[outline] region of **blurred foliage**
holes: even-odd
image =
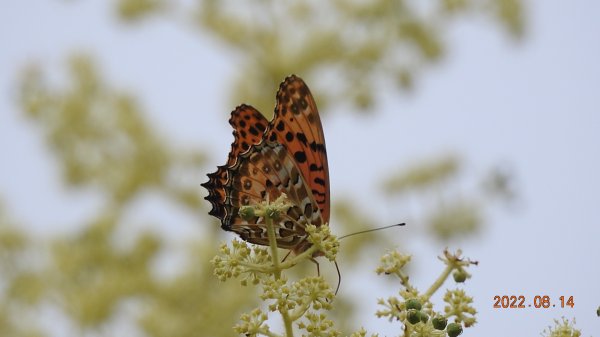
[[[446,42],[448,31],[456,24],[471,16],[485,17],[500,24],[512,38],[520,38],[525,30],[524,6],[521,0],[448,0],[427,2],[415,0],[376,1],[342,0],[327,1],[309,0],[280,1],[274,0],[251,0],[243,2],[232,0],[197,0],[190,5],[171,3],[167,6],[165,0],[118,0],[117,5],[120,18],[127,22],[134,22],[148,16],[178,10],[185,15],[194,13],[195,20],[204,33],[212,34],[231,48],[240,62],[240,71],[232,92],[235,105],[241,101],[250,102],[261,111],[272,111],[272,95],[280,81],[291,73],[298,74],[309,83],[317,83],[315,92],[321,109],[325,111],[329,102],[344,102],[363,111],[371,111],[378,99],[377,94],[382,85],[393,86],[406,90],[413,88],[416,78],[423,68],[440,60],[449,48]]]
[[[169,179],[169,170],[186,163],[190,170],[199,170],[202,163],[203,154],[198,151],[191,153],[181,154],[163,144],[167,143],[153,132],[147,124],[137,103],[130,95],[115,92],[104,86],[88,58],[83,56],[73,56],[69,62],[71,81],[70,87],[57,91],[47,84],[42,72],[33,65],[25,73],[22,85],[21,103],[29,117],[45,128],[44,133],[49,144],[61,160],[64,170],[64,176],[67,183],[74,186],[83,186],[92,185],[105,191],[117,205],[129,200],[143,189],[151,187],[162,189],[180,196],[190,209],[196,209],[202,205],[193,186],[175,187]]]
[[[140,323],[147,335],[157,337],[184,336],[232,336],[232,322],[243,312],[255,305],[255,295],[252,290],[240,289],[239,284],[231,284],[215,283],[212,266],[207,262],[207,258],[215,253],[215,248],[211,245],[205,245],[200,249],[192,249],[190,263],[179,276],[165,283],[154,291],[151,301],[145,306],[144,315],[140,318]],[[194,247],[201,247],[201,243],[195,243]]]
[[[485,223],[485,210],[497,202],[512,203],[516,197],[513,173],[499,166],[491,168],[488,172],[474,188],[463,187],[468,184],[461,174],[463,170],[462,160],[456,155],[443,155],[433,159],[427,160],[401,170],[382,180],[381,190],[396,203],[405,203],[408,197],[416,198],[420,206],[419,213],[412,221],[425,224],[431,234],[442,241],[446,241],[457,238],[465,238],[478,232]]]
[[[426,222],[431,232],[437,237],[446,241],[452,238],[464,238],[471,234],[476,232],[482,224],[484,220],[481,214],[481,206],[463,201],[454,201],[450,204],[446,205],[442,205],[438,208],[433,210]]]
[[[399,174],[394,175],[386,179],[383,185],[383,190],[387,195],[396,194],[413,193],[416,191],[426,191],[452,180],[456,176],[460,163],[460,159],[454,156],[445,156],[431,161],[422,162],[418,165],[401,170]]]
[[[129,297],[147,296],[155,286],[149,268],[150,263],[160,248],[159,238],[149,233],[139,236],[129,251],[120,251],[111,244],[111,237],[117,224],[114,215],[108,214],[90,224],[78,236],[56,242],[53,250],[56,275],[52,273],[57,287],[55,290],[62,299],[61,303],[66,313],[72,317],[84,327],[96,327],[110,319],[120,301]]]
[[[217,279],[213,277],[207,262],[216,249],[217,226],[189,247],[203,246],[201,253],[192,248],[188,250],[189,266],[167,281],[158,277],[154,264],[168,249],[163,238],[156,233],[144,230],[127,248],[119,247],[118,227],[124,226],[122,219],[137,197],[147,193],[158,193],[196,217],[206,219],[206,209],[199,196],[198,186],[183,178],[195,176],[203,170],[204,155],[201,151],[176,149],[168,146],[142,118],[143,114],[132,96],[114,90],[105,85],[91,59],[78,54],[69,60],[70,77],[65,88],[50,84],[41,70],[34,66],[27,68],[23,75],[20,101],[27,116],[37,123],[51,148],[60,160],[65,183],[76,188],[94,188],[104,195],[104,205],[101,211],[87,222],[79,233],[53,239],[49,248],[46,244],[28,243],[26,234],[5,226],[0,227],[0,247],[3,268],[12,265],[18,268],[2,274],[4,303],[1,319],[7,321],[7,327],[14,326],[9,336],[25,336],[27,330],[17,330],[22,324],[20,312],[26,308],[13,309],[16,302],[29,305],[28,310],[35,311],[35,305],[51,305],[75,325],[80,332],[105,331],[108,336],[114,334],[110,327],[125,316],[132,322],[139,321],[139,328],[151,336],[197,336],[199,331],[211,331],[213,336],[229,336],[236,316],[224,316],[219,313],[241,311],[252,301],[251,294],[235,292],[231,287],[217,286]],[[18,252],[26,249],[48,257],[46,263],[34,271],[26,269],[31,263]],[[135,314],[128,314],[131,306]]]
[[[150,14],[160,13],[167,8],[167,2],[163,0],[121,0],[117,2],[116,9],[117,14],[122,20],[127,21],[136,21],[142,19],[146,17]]]
[[[236,98],[252,102],[262,111],[271,111],[272,100],[270,93],[275,91],[280,80],[290,73],[301,75],[308,83],[316,83],[317,100],[321,109],[326,109],[329,102],[343,102],[367,112],[378,99],[377,93],[382,85],[408,89],[413,87],[415,78],[426,65],[439,61],[447,51],[446,36],[452,25],[469,15],[487,16],[500,23],[512,37],[519,38],[524,30],[523,8],[520,0],[452,0],[427,2],[402,0],[352,1],[343,0],[327,1],[300,1],[253,0],[242,3],[234,0],[200,0],[196,12],[199,25],[232,47],[241,58],[242,67],[234,93]]]
[[[19,225],[8,215],[0,199],[0,336],[24,336],[31,337],[44,336],[34,320],[28,321],[23,315],[24,310],[38,304],[44,288],[41,277],[37,275],[31,260],[31,253],[35,249],[26,234],[18,230]],[[24,318],[19,321],[15,318]]]
[[[40,314],[49,311],[73,326],[74,335],[115,335],[118,322],[129,322],[133,329],[147,336],[231,336],[234,323],[240,313],[255,305],[255,295],[234,285],[218,284],[207,263],[215,253],[219,228],[214,221],[208,226],[207,205],[201,199],[197,176],[213,169],[205,166],[205,153],[198,149],[176,149],[148,123],[143,106],[132,94],[118,91],[105,83],[92,58],[84,55],[75,55],[68,60],[68,75],[63,82],[52,81],[39,63],[26,67],[20,82],[19,103],[26,116],[35,124],[56,157],[67,187],[97,191],[103,198],[99,210],[82,224],[79,232],[44,240],[32,238],[0,207],[0,336],[44,336],[45,327]],[[204,0],[186,4],[161,0],[116,0],[115,12],[123,21],[133,23],[168,11],[192,16],[199,29],[225,43],[239,60],[239,76],[231,94],[266,111],[272,111],[273,95],[279,82],[289,73],[298,73],[309,82],[322,110],[332,103],[368,110],[378,101],[379,87],[392,85],[402,90],[411,89],[423,68],[440,60],[450,49],[446,42],[447,31],[469,15],[486,16],[497,22],[514,38],[524,33],[524,16],[520,0],[446,0],[437,2],[403,1],[295,1],[251,0],[247,2]],[[473,191],[465,195],[451,188],[438,203],[428,202],[458,179],[461,161],[453,157],[425,163],[421,166],[398,171],[384,183],[385,193],[394,200],[419,195],[428,206],[422,216],[446,238],[478,228],[488,201]],[[203,236],[177,246],[188,260],[173,277],[165,278],[156,269],[157,260],[175,250],[164,237],[148,230],[141,233],[126,247],[119,246],[119,228],[132,225],[123,219],[135,200],[148,193],[157,194],[198,220],[206,229]],[[349,197],[334,205],[337,233],[371,228],[380,223]],[[376,233],[357,240],[348,239],[347,270],[357,262],[365,249],[384,242],[386,234]],[[509,172],[499,170],[490,174],[482,184],[491,195],[515,196]],[[336,299],[338,325],[355,324],[352,302],[342,297]],[[182,16],[168,16],[179,21]]]

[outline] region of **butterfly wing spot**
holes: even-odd
[[[302,151],[297,151],[294,153],[294,157],[299,163],[303,163],[306,162],[307,158],[306,157],[306,153]]]
[[[311,204],[309,203],[307,203],[304,208],[304,214],[307,219],[308,219],[312,218],[313,210],[313,208]]]
[[[294,137],[293,133],[291,132],[287,132],[285,136],[286,140],[289,142],[293,141]]]
[[[301,141],[306,147],[306,145],[308,141],[305,134],[303,133],[298,132],[297,134],[296,132],[296,136],[300,142]]]
[[[252,135],[257,136],[258,136],[260,132],[259,131],[255,126],[251,126],[250,128],[249,126],[249,131]]]

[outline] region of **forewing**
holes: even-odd
[[[274,118],[264,136],[270,141],[283,144],[294,159],[304,179],[309,187],[311,197],[318,204],[324,223],[329,223],[330,208],[328,164],[323,130],[317,107],[313,97],[303,80],[293,74],[281,84],[278,92]]]

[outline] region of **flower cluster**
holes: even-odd
[[[446,266],[442,273],[425,292],[421,293],[411,285],[408,277],[402,269],[410,262],[410,256],[401,254],[396,251],[392,251],[382,257],[380,266],[375,270],[379,274],[393,275],[399,278],[403,288],[399,291],[399,296],[394,296],[384,300],[379,298],[378,303],[384,307],[376,312],[377,317],[386,317],[391,321],[395,320],[404,323],[404,336],[418,337],[425,336],[444,336],[455,337],[463,333],[463,327],[471,327],[475,322],[475,309],[471,307],[472,299],[466,295],[463,290],[448,290],[443,300],[448,304],[444,309],[444,313],[434,311],[431,297],[443,284],[448,277],[452,274],[457,283],[461,283],[471,276],[464,269],[469,266],[476,263],[460,258],[460,251],[454,254],[445,251],[444,256],[440,258]],[[448,323],[448,318],[453,318],[454,322]]]
[[[476,322],[475,315],[477,312],[475,308],[471,306],[473,301],[471,297],[467,296],[463,289],[456,289],[454,290],[448,290],[445,295],[443,299],[447,304],[444,309],[446,316],[454,316],[456,322],[463,323],[465,327],[470,327]]]
[[[542,336],[545,337],[581,337],[581,331],[575,328],[575,318],[571,321],[563,317],[562,317],[561,321],[554,319],[555,327],[548,327],[548,329],[543,331]]]
[[[283,336],[290,337],[294,335],[294,326],[314,337],[332,337],[342,335],[334,326],[333,321],[327,318],[326,311],[331,309],[334,296],[332,289],[321,276],[309,276],[294,282],[289,281],[281,272],[305,260],[314,261],[314,256],[322,255],[334,262],[339,245],[335,236],[330,233],[328,226],[320,226],[306,225],[306,231],[308,235],[307,240],[313,245],[303,252],[279,262],[278,251],[274,237],[269,238],[271,245],[267,248],[257,247],[251,248],[248,243],[238,240],[234,240],[231,247],[223,245],[218,256],[212,259],[215,275],[222,281],[232,278],[240,278],[243,285],[260,285],[262,289],[261,299],[267,303],[268,312],[278,312],[282,317],[286,334],[278,334],[272,331],[267,322],[270,314],[258,308],[241,316],[241,321],[233,328],[237,333],[248,336]],[[240,211],[241,217],[260,216],[265,220],[269,235],[274,235],[273,225],[289,207],[284,194],[272,203],[263,202],[258,205],[243,207]],[[359,331],[354,336],[365,336]]]
[[[259,285],[263,288],[260,297],[267,305],[268,312],[258,308],[241,316],[241,320],[234,328],[236,332],[248,336],[293,337],[295,329],[306,332],[306,336],[323,337],[334,337],[341,336],[341,332],[335,329],[334,323],[327,315],[327,311],[332,309],[332,303],[335,295],[330,287],[321,276],[309,276],[296,281],[290,281],[282,272],[306,260],[315,262],[315,256],[324,256],[331,261],[335,261],[339,246],[337,238],[330,233],[328,226],[304,226],[311,246],[299,254],[280,261],[274,227],[276,221],[280,221],[289,206],[284,194],[272,203],[266,201],[254,206],[243,207],[240,211],[241,217],[258,216],[265,220],[270,244],[268,248],[256,247],[251,248],[248,243],[238,240],[234,240],[231,247],[224,245],[220,249],[221,254],[211,261],[214,267],[215,273],[220,280],[235,278],[241,279],[242,285]],[[400,281],[401,288],[398,295],[377,302],[384,307],[375,314],[379,317],[386,317],[391,321],[400,321],[404,326],[404,336],[417,337],[423,336],[455,337],[462,333],[464,328],[474,325],[476,310],[471,306],[472,300],[462,289],[447,290],[444,300],[447,304],[442,311],[435,311],[431,297],[452,274],[456,283],[462,283],[472,276],[465,269],[476,263],[463,259],[460,251],[453,254],[445,251],[441,259],[446,266],[441,274],[425,292],[421,292],[411,284],[403,268],[411,261],[411,256],[392,251],[382,257],[376,273],[396,276]],[[278,312],[283,321],[285,333],[279,334],[271,330],[268,324],[269,313]],[[362,329],[350,335],[354,337],[365,337],[367,332]]]
[[[306,231],[309,236],[308,241],[313,244],[316,250],[323,254],[329,261],[335,261],[336,256],[339,248],[339,243],[336,237],[330,233],[330,229],[329,226],[323,226],[317,227],[313,225],[306,226]]]
[[[258,284],[268,267],[271,261],[271,257],[266,249],[256,246],[251,248],[246,242],[234,239],[231,248],[225,244],[220,246],[220,251],[221,255],[214,257],[211,261],[214,267],[214,274],[222,281],[232,278],[241,278],[242,285],[247,285],[249,280],[251,284]]]

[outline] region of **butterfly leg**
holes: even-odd
[[[336,269],[338,276],[338,283],[335,291],[335,295],[337,295],[338,292],[341,284],[341,275],[337,261],[334,261],[335,267],[336,265]],[[320,276],[320,266],[317,260],[313,258],[310,258],[310,262],[311,261],[316,264],[317,270],[317,275]]]
[[[338,284],[336,288],[335,294],[336,296],[338,292],[341,284],[341,275],[337,261],[334,260],[334,263],[336,267],[336,269],[338,276]]]
[[[288,252],[282,260],[281,263],[285,262],[285,261],[289,256],[291,254],[292,250],[289,250]]]
[[[320,276],[320,267],[319,262],[315,259],[311,257],[310,260],[311,262],[315,263],[315,264],[317,268],[317,276]]]

